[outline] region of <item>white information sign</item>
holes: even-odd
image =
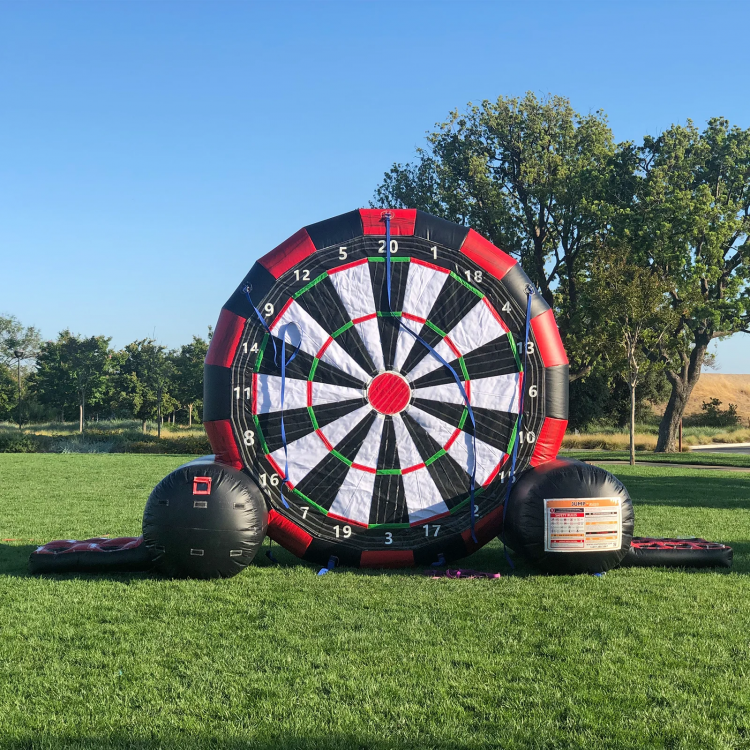
[[[620,550],[622,542],[622,511],[620,498],[559,498],[545,500],[544,516],[545,524],[545,551],[559,552]]]

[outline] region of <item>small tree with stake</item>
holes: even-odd
[[[595,259],[592,265],[592,283],[589,290],[598,297],[594,306],[603,310],[606,317],[602,327],[606,330],[610,365],[619,370],[627,383],[630,395],[629,440],[630,464],[635,465],[635,439],[636,391],[639,384],[647,373],[660,367],[654,353],[664,346],[664,341],[675,322],[675,316],[670,306],[664,283],[652,270],[632,264],[624,248],[615,248]]]

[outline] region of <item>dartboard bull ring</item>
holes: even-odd
[[[556,457],[567,423],[568,362],[552,312],[540,295],[533,291],[528,278],[516,261],[472,230],[415,210],[361,209],[303,228],[256,263],[222,309],[205,363],[204,425],[218,460],[245,471],[259,483],[270,507],[268,535],[301,558],[325,565],[333,555],[342,565],[380,567],[424,564],[466,556],[499,533],[514,445],[517,441],[516,473]],[[525,340],[527,308],[530,312],[529,337]]]

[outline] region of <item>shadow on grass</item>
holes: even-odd
[[[738,474],[729,477],[712,474],[705,476],[691,476],[687,478],[681,475],[669,476],[633,476],[627,475],[620,477],[630,494],[637,509],[638,505],[652,505],[676,507],[698,507],[718,509],[734,509],[750,507],[750,479],[746,476]]]

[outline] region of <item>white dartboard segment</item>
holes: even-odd
[[[459,322],[447,335],[459,353],[463,356],[507,334],[507,330],[492,313],[486,299],[478,302]],[[442,364],[438,358],[432,355],[423,357],[406,376],[412,383],[425,375],[439,368]],[[434,349],[445,361],[450,362],[456,358],[456,352],[442,339]]]
[[[286,340],[288,346],[297,347],[315,358],[325,343],[329,342],[330,336],[322,326],[303,308],[296,301],[292,301],[270,328],[273,335]],[[328,343],[321,360],[343,371],[364,382],[368,380],[369,376],[335,340]]]
[[[423,320],[429,318],[430,313],[446,281],[449,277],[449,271],[445,269],[439,269],[412,261],[409,266],[402,312]],[[394,359],[394,368],[400,371],[408,355],[416,339],[405,331],[400,329],[398,337]],[[402,316],[402,323],[417,333],[421,330],[422,324]]]
[[[482,408],[514,414],[518,413],[520,376],[517,372],[469,381],[468,387],[464,382],[464,389],[468,391],[470,406],[477,408]],[[463,396],[456,382],[440,385],[417,388],[413,390],[415,398],[454,404],[466,404]]]
[[[421,465],[421,468],[403,473],[402,476],[410,524],[424,522],[437,515],[441,515],[450,512],[438,488],[423,461],[400,415],[396,415],[392,417],[396,436],[398,455],[402,470]]]
[[[357,331],[379,372],[385,368],[381,342],[376,318],[371,317],[363,322],[359,319],[377,315],[368,263],[366,261],[339,271],[333,271],[329,273],[329,278],[348,314],[351,321],[361,321],[356,324]]]
[[[375,471],[367,471],[351,466],[329,510],[334,515],[349,519],[358,523],[365,524],[369,522],[376,477]],[[370,428],[367,435],[354,460],[354,464],[375,470],[381,445],[384,417],[379,413]]]

